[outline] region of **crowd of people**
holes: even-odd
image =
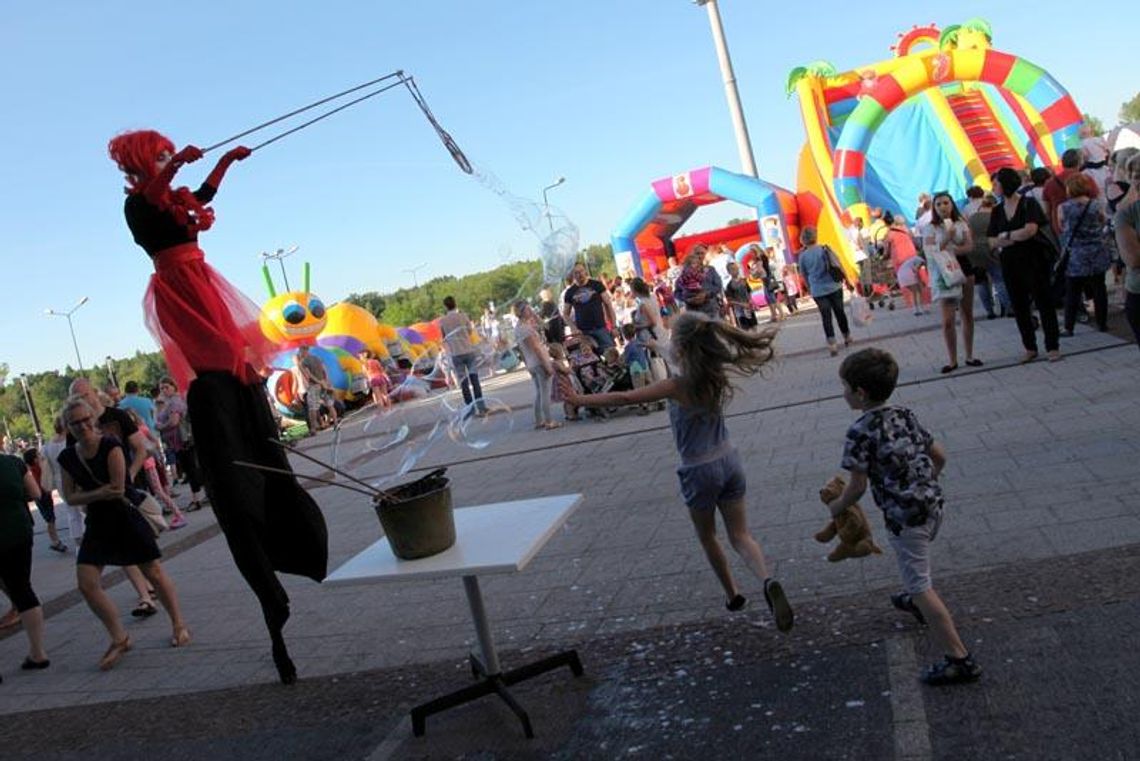
[[[102,587],[102,571],[106,565],[121,566],[139,599],[131,614],[142,619],[157,613],[157,602],[168,612],[172,626],[171,644],[176,648],[190,644],[190,632],[180,612],[175,585],[162,569],[156,538],[158,531],[183,529],[189,522],[175,500],[174,484],[187,483],[192,493],[187,512],[201,509],[205,500],[185,403],[169,377],[146,395],[135,381],[126,382],[122,392],[112,384],[99,391],[86,377],[73,380],[60,414],[53,420],[53,437],[41,447],[29,446],[18,455],[0,454],[0,585],[12,604],[0,620],[0,629],[23,624],[29,641],[29,653],[21,668],[38,671],[51,666],[43,645],[43,612],[30,582],[34,518],[31,503],[46,525],[50,549],[64,556],[75,548],[78,590],[107,631],[112,642],[98,663],[100,669],[111,669],[132,646],[115,606]],[[64,516],[73,548],[62,541],[56,527],[57,516]],[[157,500],[153,522],[145,518],[141,505],[148,499]]]
[[[1038,329],[1049,361],[1061,359],[1060,343],[1083,317],[1101,331],[1108,329],[1108,280],[1123,287],[1125,317],[1140,344],[1140,150],[1126,149],[1107,155],[1102,166],[1088,166],[1081,150],[1065,151],[1061,171],[1000,169],[993,176],[993,192],[971,186],[962,209],[947,191],[920,196],[913,229],[899,214],[874,209],[869,226],[855,219],[849,231],[857,255],[855,277],[810,226],[802,228],[796,261],[780,263],[759,244],[749,251],[747,278],[728,247],[698,245],[653,277],[594,278],[583,263],[575,265],[560,295],[544,289],[536,305],[519,299],[501,319],[490,304],[477,324],[448,296],[441,304],[442,361],[473,415],[488,415],[480,377],[487,364],[481,345],[517,352],[534,385],[534,428],[551,431],[562,426],[552,411],[561,403],[565,420],[604,416],[613,408],[666,409],[680,462],[680,489],[700,544],[733,612],[747,604],[716,535],[715,514],[721,514],[730,544],[759,582],[779,630],[792,629],[794,611],[746,520],[746,471],[728,435],[723,409],[733,395],[729,374],[754,375],[771,359],[776,324],[799,313],[805,293],[819,310],[828,352],[833,356],[853,343],[843,292],[889,310],[900,297],[921,316],[928,300],[937,302],[948,361],[941,372],[983,365],[974,354],[975,297],[988,319],[1015,319],[1027,363],[1039,357]],[[139,599],[131,615],[149,617],[163,607],[171,624],[170,645],[181,648],[192,641],[174,583],[161,564],[156,532],[186,526],[173,486],[188,484],[190,513],[207,502],[189,405],[169,376],[146,394],[135,381],[98,390],[85,377],[73,381],[49,442],[0,456],[0,582],[11,603],[0,629],[22,623],[29,643],[23,670],[48,669],[43,610],[31,583],[33,505],[46,526],[50,549],[62,556],[71,552],[55,525],[64,519],[77,556],[77,588],[111,640],[97,666],[110,670],[133,645],[101,583],[104,566],[122,566]],[[846,355],[838,370],[845,400],[861,414],[848,431],[840,466],[851,474],[844,492],[828,504],[833,515],[842,515],[869,487],[883,512],[904,587],[891,601],[927,625],[947,656],[924,673],[931,685],[973,680],[981,673],[931,582],[929,546],[941,528],[943,496],[937,480],[948,456],[910,410],[889,403],[899,372],[892,355],[869,347]],[[338,419],[326,370],[303,346],[292,369],[312,431]],[[387,409],[397,367],[365,351],[361,357],[373,405]],[[292,664],[278,662],[285,680]],[[758,299],[769,318],[760,324]]]

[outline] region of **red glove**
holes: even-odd
[[[222,158],[228,162],[237,161],[241,161],[250,156],[252,152],[248,147],[242,146],[238,146],[228,151]]]
[[[200,159],[204,156],[201,149],[192,145],[188,145],[172,157],[172,163],[178,164],[191,163]]]

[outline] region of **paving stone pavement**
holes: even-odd
[[[853,331],[858,345],[876,345],[893,351],[902,369],[895,401],[912,407],[948,450],[950,460],[943,478],[949,514],[935,549],[936,579],[1140,543],[1140,508],[1131,474],[1137,457],[1140,408],[1124,402],[1132,394],[1140,363],[1136,347],[1083,327],[1063,344],[1065,361],[1017,366],[1020,345],[1012,319],[979,322],[975,351],[987,366],[945,377],[937,373],[945,358],[936,319],[897,312],[878,312],[872,325]],[[483,586],[496,638],[505,651],[559,649],[653,629],[723,619],[722,599],[677,495],[674,450],[663,413],[573,424],[554,432],[534,432],[530,424],[530,383],[522,372],[488,382],[487,389],[514,410],[488,419],[487,430],[469,434],[493,442],[480,450],[443,438],[417,463],[420,470],[448,463],[457,506],[568,492],[584,493],[584,505],[523,573],[486,580]],[[32,579],[48,609],[48,645],[54,665],[34,678],[11,678],[25,651],[23,635],[9,633],[0,640],[0,714],[274,683],[260,610],[239,576],[208,511],[194,514],[191,528],[164,536],[167,568],[175,580],[196,641],[185,650],[170,650],[163,616],[127,623],[137,647],[110,673],[97,672],[94,664],[107,645],[101,627],[75,594],[72,562],[37,545]],[[825,548],[811,538],[827,517],[817,490],[837,469],[844,431],[854,416],[841,399],[836,360],[825,352],[817,316],[807,313],[783,325],[779,359],[762,376],[743,381],[730,409],[729,429],[749,472],[749,522],[796,605],[890,589],[897,581],[891,555],[828,565]],[[285,633],[303,679],[415,666],[460,658],[473,641],[466,601],[459,580],[337,589],[285,577],[295,613]],[[313,489],[330,525],[331,568],[380,538],[379,524],[363,496],[331,487]],[[373,479],[389,467],[365,448],[394,422],[364,414],[345,425],[335,447],[331,431],[304,442],[304,451]],[[422,440],[441,413],[437,398],[411,404],[400,412],[410,429],[409,445]],[[118,582],[111,592],[125,614],[134,598],[128,585]],[[734,557],[734,571],[754,597],[758,587]],[[294,458],[299,473],[330,475],[319,466]],[[761,626],[767,617],[755,607],[746,619]]]

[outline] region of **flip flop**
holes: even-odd
[[[171,646],[176,648],[188,646],[191,642],[191,636],[187,627],[183,626],[176,629],[171,639]]]

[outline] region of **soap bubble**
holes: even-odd
[[[362,426],[362,433],[364,437],[364,450],[371,452],[383,452],[399,445],[409,437],[410,429],[405,409],[399,405],[394,405],[389,408],[376,410]]]
[[[540,283],[524,284],[516,298],[532,295],[542,284],[562,284],[578,258],[580,237],[578,227],[557,207],[541,204],[511,193],[500,179],[491,172],[481,167],[476,167],[474,174],[476,181],[500,198],[521,228],[530,233],[538,240],[542,261]]]
[[[514,423],[511,408],[504,402],[497,398],[486,397],[465,406],[452,416],[447,426],[448,436],[454,441],[476,450],[483,450],[501,441],[512,432]]]
[[[375,458],[369,460],[369,470],[380,474],[371,482],[374,487],[381,488],[412,471],[441,437],[446,427],[445,421],[437,419],[428,427],[424,427],[418,430],[412,430],[410,436],[403,446],[393,447],[377,454]]]

